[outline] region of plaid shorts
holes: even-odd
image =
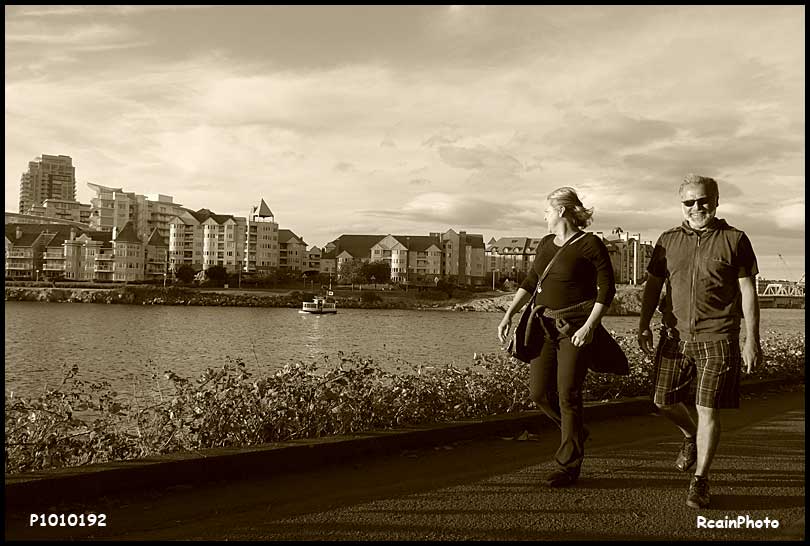
[[[739,388],[741,368],[741,353],[738,339],[702,342],[687,342],[662,335],[655,356],[654,383],[654,403],[661,405],[668,405],[686,401],[689,395],[693,380],[695,380],[695,403],[701,406],[718,409],[739,407]]]

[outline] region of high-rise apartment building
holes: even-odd
[[[137,236],[144,241],[148,240],[155,228],[161,238],[168,240],[170,233],[169,223],[174,216],[181,214],[185,209],[179,204],[173,202],[173,196],[158,194],[157,200],[131,192],[126,192],[121,188],[108,187],[93,183],[87,183],[88,187],[96,192],[96,197],[91,199],[91,212],[89,220],[90,227],[97,230],[110,231],[114,228],[119,232],[128,222],[132,222]]]
[[[72,164],[72,157],[60,155],[56,156],[43,154],[33,161],[29,162],[28,171],[22,174],[20,183],[19,214],[27,214],[32,206],[41,206],[46,199],[58,199],[74,201],[76,196],[75,177],[75,168]]]

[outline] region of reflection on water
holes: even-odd
[[[118,388],[131,390],[139,378],[148,377],[151,372],[171,370],[183,376],[197,376],[208,367],[221,367],[228,358],[244,360],[250,370],[262,376],[290,362],[336,360],[338,351],[372,358],[386,369],[394,369],[403,361],[416,365],[441,366],[448,364],[463,367],[471,366],[473,354],[500,351],[496,328],[503,314],[396,310],[371,310],[341,309],[336,315],[315,315],[299,313],[297,309],[217,307],[152,306],[5,302],[5,389],[36,394],[62,380],[62,369],[78,365],[83,379],[108,380]],[[804,334],[804,310],[780,310],[764,309],[761,321],[762,330],[773,329]],[[605,317],[604,326],[621,334],[633,333],[637,325],[636,317]]]

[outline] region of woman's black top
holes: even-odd
[[[561,309],[584,301],[592,299],[609,307],[615,295],[614,273],[607,249],[601,238],[593,234],[587,234],[566,247],[556,259],[543,282],[542,289],[536,300],[537,305],[543,305],[551,309]],[[538,247],[536,256],[532,267],[521,287],[529,292],[534,292],[539,278],[552,258],[560,247],[554,243],[554,234],[550,234],[542,239]]]

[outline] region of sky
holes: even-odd
[[[764,278],[797,280],[804,272],[805,160],[805,6],[332,6],[5,6],[5,210],[17,213],[20,177],[31,160],[43,154],[69,155],[76,169],[78,201],[90,203],[90,182],[150,196],[168,195],[188,209],[244,216],[263,198],[279,223],[320,248],[342,234],[425,235],[450,229],[491,237],[541,237],[547,232],[543,217],[546,195],[560,186],[572,186],[595,215],[590,230],[609,233],[617,227],[651,241],[682,220],[677,188],[688,172],[715,177],[721,186],[718,216],[749,234]]]

